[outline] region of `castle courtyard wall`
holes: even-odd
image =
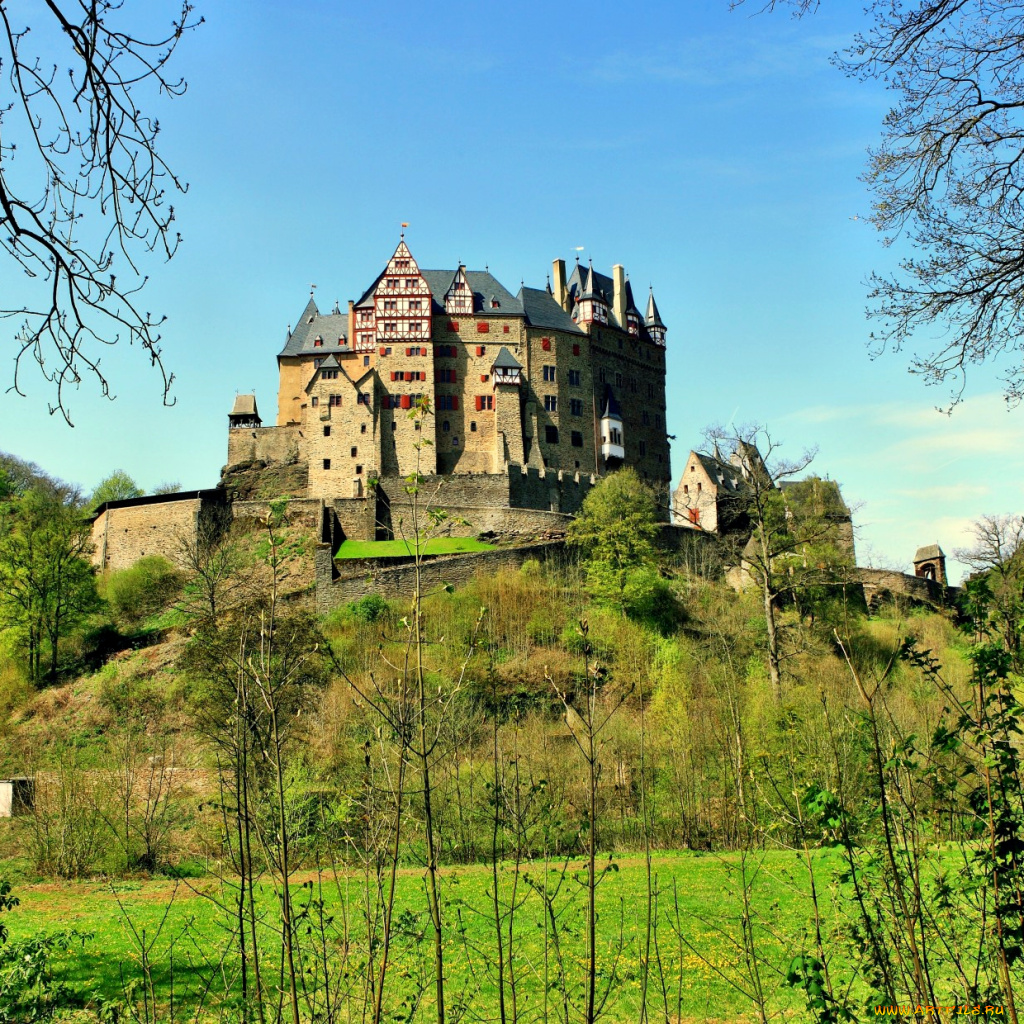
[[[271,464],[290,464],[305,460],[305,436],[301,426],[278,426],[274,427],[229,427],[227,463],[229,467],[256,462]]]
[[[101,571],[126,569],[146,555],[160,555],[178,566],[183,565],[182,546],[195,540],[201,516],[211,503],[200,496],[176,500],[164,500],[105,508],[93,522],[91,536],[93,547],[92,562]]]

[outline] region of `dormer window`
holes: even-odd
[[[317,336],[314,340],[314,347],[318,347],[318,348],[323,346],[323,339],[321,336]]]
[[[492,297],[491,302],[491,308],[496,309],[500,307],[500,304],[498,300]]]

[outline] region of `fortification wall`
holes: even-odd
[[[863,586],[865,597],[869,607],[875,599],[889,595],[902,597],[936,606],[943,606],[949,603],[950,591],[954,588],[947,588],[936,581],[889,570],[858,567],[854,572],[855,579]]]
[[[271,464],[294,464],[305,457],[304,435],[300,425],[254,428],[229,428],[227,466],[231,467],[256,462]]]
[[[591,474],[533,467],[521,467],[510,463],[508,470],[510,505],[519,508],[544,509],[565,514],[573,514],[579,511],[584,499],[594,485],[595,479]]]
[[[318,534],[321,527],[321,519],[323,504],[320,498],[291,498],[276,501],[258,500],[233,501],[231,505],[232,517],[236,519],[253,519],[264,520],[273,509],[280,512],[288,524],[305,526]]]
[[[181,543],[194,540],[204,503],[202,498],[194,497],[175,501],[163,501],[108,508],[101,512],[92,525],[93,562],[101,571],[126,569],[146,555],[161,555],[176,564],[182,564]]]
[[[382,566],[379,560],[353,560],[340,565],[331,558],[330,544],[320,544],[316,551],[316,598],[317,612],[323,614],[337,607],[371,594],[377,594],[386,598],[402,598],[411,594],[416,581],[416,566],[408,563],[395,566]],[[460,555],[442,556],[421,562],[420,579],[423,592],[428,593],[446,585],[463,586],[480,574],[491,575],[502,569],[519,568],[528,560],[546,561],[560,557],[565,545],[560,540],[541,544]]]
[[[377,500],[373,495],[362,498],[335,498],[331,504],[337,523],[343,534],[342,539],[370,541],[377,539]]]

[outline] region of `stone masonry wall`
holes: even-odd
[[[121,570],[129,567],[145,555],[160,555],[177,564],[181,563],[181,543],[195,537],[203,502],[199,497],[181,500],[108,508],[97,517],[92,526],[93,562],[100,570]]]
[[[321,614],[370,594],[378,594],[386,598],[402,598],[412,593],[416,577],[416,567],[408,563],[393,567],[383,567],[376,560],[354,560],[340,569],[331,556],[330,545],[320,544],[316,552],[317,611]],[[519,568],[529,559],[545,561],[560,557],[564,547],[563,542],[557,541],[542,544],[461,555],[443,556],[420,563],[420,579],[425,594],[447,585],[462,586],[480,574],[492,575],[500,569]]]
[[[305,459],[304,431],[298,426],[280,426],[253,428],[229,428],[227,466],[234,466],[246,463],[258,462],[289,464]]]

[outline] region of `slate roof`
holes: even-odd
[[[601,419],[608,418],[622,420],[621,408],[610,385],[606,385],[602,408]]]
[[[664,328],[665,326],[660,316],[653,294],[653,290],[650,291],[645,323],[647,327],[655,326]]]
[[[492,368],[503,369],[522,369],[522,365],[511,353],[507,347],[502,346],[492,365]]]
[[[573,299],[582,298],[588,283],[586,274],[592,275],[594,291],[612,308],[614,299],[614,282],[612,278],[594,270],[592,266],[588,267],[586,272],[577,261],[567,283],[570,295]]]
[[[944,553],[938,544],[931,544],[933,545],[924,546],[918,549],[914,558],[914,563],[939,558],[945,558]]]
[[[517,297],[523,309],[528,324],[535,327],[554,329],[580,335],[585,334],[572,318],[554,299],[550,292],[545,289],[528,288],[523,286]]]
[[[255,397],[254,395],[240,395],[235,396],[234,404],[230,413],[231,416],[239,416],[258,417],[258,412]]]
[[[315,339],[319,336],[323,339],[322,349],[344,353],[352,350],[348,347],[348,314],[320,314],[312,297],[311,297],[279,356],[291,356],[309,354],[322,350],[314,346]],[[339,347],[338,342],[339,337],[345,339],[345,343]]]
[[[523,316],[522,304],[488,271],[477,271],[465,270],[466,278],[473,295],[473,314],[501,316]],[[432,293],[434,312],[444,314],[443,300],[457,273],[457,268],[452,270],[420,270]],[[492,298],[499,303],[498,308],[492,308]]]
[[[714,483],[725,490],[735,493],[741,490],[745,485],[741,475],[736,467],[722,462],[710,455],[695,451],[692,453],[700,462],[705,471]]]

